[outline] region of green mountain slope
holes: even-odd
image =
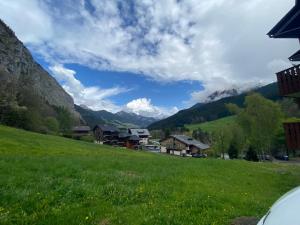
[[[300,167],[286,164],[271,164],[251,163],[244,161],[228,161],[208,159],[180,158],[164,155],[121,149],[52,136],[43,135],[1,126],[0,128],[0,224],[44,224],[59,225],[82,224],[119,224],[134,225],[197,224],[201,225],[214,224],[228,225],[233,218],[243,215],[259,217],[266,213],[272,203],[280,196],[290,189],[300,184]]]
[[[204,131],[209,132],[213,132],[217,130],[222,129],[222,128],[230,125],[234,123],[235,123],[236,116],[229,116],[227,117],[226,117],[212,121],[202,123],[186,125],[186,126],[191,132],[199,128],[203,130]]]
[[[245,97],[247,93],[242,94],[238,95],[221,99],[217,101],[212,102],[205,104],[199,103],[188,109],[182,110],[172,116],[154,123],[147,127],[152,130],[157,129],[171,128],[183,126],[187,124],[201,123],[202,122],[215,120],[220,118],[225,117],[230,115],[225,105],[228,103],[233,103],[242,106],[244,102]],[[277,83],[273,83],[268,85],[267,85],[254,90],[256,92],[261,94],[265,97],[272,100],[277,100],[280,98],[278,92]]]

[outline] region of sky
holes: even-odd
[[[286,59],[297,50],[299,44],[294,40],[269,39],[266,34],[287,12],[296,3],[292,0],[134,0],[0,0],[0,18],[13,29],[18,37],[29,49],[35,58],[63,87],[74,98],[75,104],[84,105],[94,110],[106,110],[114,113],[123,110],[141,115],[162,118],[173,114],[196,103],[205,101],[208,95],[214,92],[235,88],[241,91],[276,81],[275,73],[292,65]]]

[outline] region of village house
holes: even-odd
[[[101,144],[118,145],[119,137],[120,130],[117,128],[113,126],[107,125],[97,125],[93,128],[93,132],[95,137],[96,142]]]
[[[205,150],[209,149],[209,145],[203,143],[185,135],[170,135],[170,136],[160,141],[161,147],[161,152],[164,153],[180,156],[198,154],[204,154]]]
[[[132,134],[127,131],[121,130],[113,126],[109,125],[96,125],[93,130],[96,142],[100,144],[105,144],[112,145],[129,148],[132,149],[138,149],[139,147],[140,141],[140,137],[137,135]]]
[[[78,139],[83,136],[87,136],[91,134],[91,130],[89,126],[76,126],[72,128],[72,134],[73,138],[77,138],[75,139],[79,138]]]
[[[132,135],[138,136],[140,139],[139,143],[143,145],[147,145],[149,143],[150,133],[148,129],[129,129],[129,133]]]
[[[135,135],[131,135],[126,141],[125,143],[125,147],[127,148],[134,149],[138,149],[140,144],[140,139],[139,137]]]
[[[122,131],[124,132],[120,132],[118,136],[118,145],[124,147],[132,149],[138,149],[139,145],[140,138],[139,137],[135,135],[131,135],[130,133],[126,132]]]

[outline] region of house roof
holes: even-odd
[[[93,130],[97,129],[98,128],[102,130],[102,131],[111,132],[119,132],[119,129],[113,126],[107,125],[96,125]]]
[[[172,137],[187,145],[191,145],[196,147],[200,149],[208,149],[210,146],[201,142],[190,137],[185,135],[171,135],[171,137]]]
[[[91,130],[89,126],[77,126],[73,127],[72,131],[73,129],[73,132],[84,131],[89,132]]]
[[[300,61],[300,50],[298,51],[290,57],[289,58],[290,61]]]
[[[300,22],[299,24],[300,18],[300,1],[296,0],[296,5],[279,21],[272,29],[268,34],[270,38],[299,38],[300,36]]]
[[[129,140],[134,141],[140,141],[140,140],[139,136],[135,135],[131,135],[133,136],[130,136]]]
[[[127,138],[131,136],[132,135],[127,132],[120,132],[118,136],[120,138]]]
[[[131,134],[133,135],[142,136],[150,136],[150,133],[148,129],[129,129]]]

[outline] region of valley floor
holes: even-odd
[[[0,224],[21,224],[58,225],[86,224],[109,225],[115,224],[130,225],[188,224],[217,225],[229,224],[232,219],[241,216],[252,216],[259,217],[264,214],[277,198],[292,188],[300,185],[300,167],[292,164],[260,163],[252,163],[244,161],[228,161],[209,159],[179,158],[166,155],[134,151],[97,145],[53,136],[42,135],[6,127],[0,125]]]

